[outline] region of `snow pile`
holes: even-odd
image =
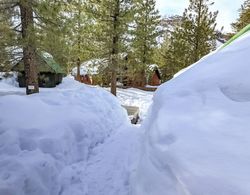
[[[208,56],[179,76],[159,87],[153,99],[153,105],[148,118],[146,120],[144,126],[146,129],[146,140],[144,146],[144,151],[135,181],[134,195],[237,195],[250,195],[250,152],[249,150],[250,144],[250,60],[249,56],[250,50],[250,34],[248,33],[227,47]]]
[[[121,127],[129,124],[125,110],[120,105],[117,99],[104,90],[80,84],[67,77],[56,89],[42,89],[40,94],[28,96],[20,95],[0,95],[0,195],[12,194],[25,195],[51,195],[84,194],[84,189],[78,191],[71,187],[78,182],[82,182],[78,176],[80,172],[76,170],[74,164],[86,161],[95,147],[104,142],[107,137]],[[21,89],[16,89],[17,92]]]
[[[16,83],[17,74],[12,72],[8,73],[4,72],[0,72],[0,90],[6,89],[7,90],[9,89],[7,88],[13,87],[17,87],[18,85],[17,81]]]

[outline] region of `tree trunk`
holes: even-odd
[[[146,37],[145,39],[143,52],[143,56],[142,61],[143,67],[141,71],[141,87],[145,87],[145,86],[147,83],[146,79],[146,75],[147,63],[146,64],[147,60],[147,54],[146,56],[147,52]]]
[[[81,81],[80,68],[80,58],[78,58],[77,63],[77,73],[76,80],[80,82]]]
[[[195,37],[195,42],[194,57],[194,61],[191,63],[193,63],[197,62],[200,58],[199,52],[200,46],[200,27],[202,11],[202,4],[203,0],[199,0],[198,9],[197,27],[196,31],[197,30]]]
[[[36,50],[34,40],[34,36],[33,32],[34,28],[33,13],[32,6],[30,2],[26,0],[21,0],[20,3],[21,18],[22,30],[22,37],[24,42],[23,49],[23,58],[25,74],[26,86],[26,94],[28,95],[39,92],[38,79],[37,67],[36,62]]]
[[[116,96],[117,89],[116,88],[116,83],[117,75],[116,71],[112,71],[111,76],[111,93]]]
[[[118,19],[120,12],[120,3],[118,0],[116,3],[115,11],[114,9],[113,24],[113,34],[112,47],[111,64],[112,62],[111,75],[111,93],[116,96],[116,92],[117,72],[118,63],[118,59],[117,59],[119,51],[118,50],[118,43],[119,39],[118,24],[119,23]]]

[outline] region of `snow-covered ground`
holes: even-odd
[[[146,130],[144,150],[136,176],[133,194],[140,195],[250,195],[250,189],[250,78],[250,32],[230,45],[207,56],[175,78],[159,87],[153,99],[153,104],[148,117],[142,125]]]
[[[63,83],[54,89],[41,89],[41,93],[29,96],[24,96],[24,89],[17,88],[12,80],[0,81],[0,195],[151,195],[250,195],[250,153],[248,149],[250,145],[250,57],[250,33],[244,36],[222,50],[218,50],[207,56],[195,64],[176,75],[174,79],[160,86],[155,94],[135,89],[118,89],[118,99],[103,89],[78,83],[69,78],[64,79]],[[141,107],[142,126],[132,126],[121,104]],[[148,109],[153,98],[152,108]]]
[[[25,95],[24,90],[16,87],[11,80],[4,80],[0,81],[0,195],[100,195],[104,194],[113,195],[128,195],[131,185],[130,180],[137,166],[140,149],[141,138],[143,133],[142,129],[131,125],[125,110],[120,106],[120,102],[108,92],[97,87],[92,87],[82,84],[76,82],[70,78],[66,78],[61,85],[54,89],[41,89],[39,94],[28,96]]]

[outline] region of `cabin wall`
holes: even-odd
[[[88,75],[80,75],[80,82],[85,84],[92,85],[93,84],[92,77]],[[76,78],[75,76],[75,80],[79,80]]]
[[[152,76],[151,81],[150,80],[149,85],[156,86],[160,85],[161,83],[161,81],[156,73],[155,72]]]
[[[62,81],[63,76],[62,74],[48,73],[40,73],[38,77],[39,81],[39,87],[43,88],[52,88],[56,87],[56,85],[60,84]],[[24,72],[20,72],[22,73],[18,73],[18,77],[17,80],[19,84],[19,87],[26,87],[25,74]]]

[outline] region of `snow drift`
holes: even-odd
[[[71,79],[67,78],[55,89],[41,89],[41,93],[29,96],[21,95],[4,95],[0,93],[0,195],[51,195],[82,194],[82,191],[77,192],[76,189],[69,189],[79,178],[73,164],[87,160],[93,148],[102,143],[113,132],[122,126],[129,124],[126,113],[119,103],[117,99],[104,90],[77,83]],[[6,82],[1,82],[0,85],[6,92],[7,88]],[[20,92],[20,90],[9,86],[9,90]]]
[[[180,75],[172,80],[159,87],[154,97],[152,109],[144,124],[146,131],[144,151],[135,181],[134,194],[139,195],[234,195],[250,195],[250,149],[250,63],[250,34],[247,33],[228,46],[204,58]]]

